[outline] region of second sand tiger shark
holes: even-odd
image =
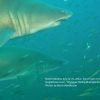
[[[17,37],[36,33],[36,32],[46,28],[52,27],[56,26],[60,24],[61,20],[63,20],[67,19],[72,16],[72,13],[70,12],[66,12],[56,7],[50,6],[50,5],[38,2],[37,1],[37,0],[33,1],[35,0],[0,0],[0,46],[1,46],[6,43],[9,39],[12,39]]]
[[[64,62],[59,60],[54,59],[38,52],[35,52],[33,51],[20,48],[8,47],[4,47],[0,48],[0,81],[6,80],[17,79],[19,77],[23,76],[32,75],[33,78],[36,79],[36,77],[41,76],[39,75],[45,74],[49,72],[55,71],[61,68],[64,64]]]

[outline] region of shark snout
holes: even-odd
[[[62,10],[60,14],[61,15],[59,19],[58,20],[58,21],[63,20],[69,19],[73,14],[72,12]]]
[[[59,10],[59,13],[56,12],[55,16],[56,15],[54,18],[54,19],[51,24],[54,26],[52,27],[60,25],[62,21],[64,21],[70,18],[73,14],[72,12],[62,11],[64,10]]]

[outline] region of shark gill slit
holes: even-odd
[[[22,13],[22,17],[24,29],[24,34],[27,33],[27,29],[25,24],[26,24],[24,19],[24,15]]]
[[[15,29],[15,35],[14,33],[13,37],[20,36],[20,29],[21,31],[19,21],[17,16],[16,13],[15,15],[13,11],[9,11],[10,17],[12,22],[14,26],[13,26]]]
[[[30,28],[28,19],[24,14],[23,16],[24,24],[26,29],[26,33],[30,33]]]
[[[17,33],[18,33],[18,29],[16,23],[15,17],[13,15],[11,11],[8,12],[9,16],[9,17],[11,21],[13,26],[11,26],[15,28]],[[14,34],[13,36],[15,37],[17,35]]]
[[[19,33],[18,33],[19,35],[20,37],[23,32],[23,27],[21,21],[21,17],[19,13],[17,13],[16,16],[17,16],[17,20],[19,29]]]
[[[23,36],[26,32],[27,34],[27,28],[25,26],[25,22],[23,16],[23,14],[18,14],[19,18],[19,20],[22,32],[21,33]]]
[[[16,13],[14,17],[15,17],[16,28],[17,30],[16,36],[20,36],[21,30],[19,19],[17,13]]]

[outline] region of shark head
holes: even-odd
[[[30,19],[31,23],[30,21],[30,26],[31,26],[30,30],[32,33],[46,28],[54,27],[60,25],[61,21],[65,20],[71,17],[72,16],[72,12],[65,11],[61,9],[54,7],[42,4],[43,5],[37,4],[35,4],[35,7],[33,4],[33,13]]]

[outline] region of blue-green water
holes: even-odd
[[[73,87],[55,88],[48,88],[44,86],[44,77],[77,77],[85,77],[85,78],[93,76],[94,77],[100,77],[100,15],[99,11],[100,5],[100,1],[98,0],[65,0],[67,1],[61,0],[43,0],[45,3],[56,6],[65,10],[68,10],[73,12],[73,16],[69,19],[65,21],[63,21],[61,25],[53,28],[48,29],[38,32],[38,34],[23,37],[12,40],[5,44],[4,47],[13,46],[11,47],[25,48],[39,52],[47,55],[55,59],[57,59],[65,62],[61,69],[57,69],[56,71],[49,72],[45,74],[38,76],[37,80],[33,80],[33,76],[32,75],[26,76],[20,79],[20,78],[16,80],[12,80],[1,82],[0,83],[0,100],[99,100],[100,94],[100,84],[92,84],[80,85],[77,87],[71,88]],[[90,89],[88,92],[85,90]]]

